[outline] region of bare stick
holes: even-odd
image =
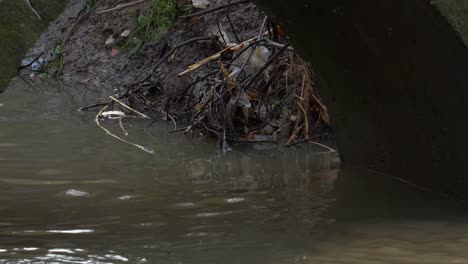
[[[177,130],[177,123],[174,117],[170,115],[170,114],[162,110],[156,109],[156,111],[157,111],[164,115],[168,118],[171,119],[174,125],[174,129]],[[151,127],[155,122],[157,122],[156,118],[155,120],[154,118],[153,121],[145,128],[147,129]]]
[[[195,17],[204,15],[222,10],[236,5],[248,3],[251,1],[249,0],[242,0],[238,1],[216,7],[206,10],[201,11],[199,12],[184,16],[180,16],[179,19],[184,20],[186,20]]]
[[[82,112],[84,111],[88,111],[89,109],[105,106],[109,103],[98,103],[96,104],[84,107],[79,108],[78,111]]]
[[[127,136],[128,136],[128,133],[125,129],[123,125],[122,119],[123,119],[121,116],[119,119],[118,117],[119,123],[119,125],[122,130],[124,135]]]
[[[99,116],[106,110],[108,106],[104,106],[95,117],[95,122],[99,128],[106,132],[106,134],[120,141],[135,147],[146,152],[150,154],[154,154],[154,150],[150,148],[139,145],[128,141],[114,134],[110,131],[101,125],[99,121]]]
[[[255,36],[254,38],[249,39],[239,44],[232,46],[227,47],[220,51],[196,63],[189,66],[187,70],[179,74],[178,73],[178,77],[182,77],[189,74],[194,71],[195,71],[205,65],[214,60],[218,59],[224,53],[228,51],[236,51],[241,49],[246,45],[251,44],[249,43],[256,40]]]
[[[41,16],[39,14],[32,5],[30,1],[31,0],[25,0],[29,7],[32,11],[37,17],[39,20],[42,20]]]
[[[146,2],[148,0],[138,0],[133,2],[122,4],[120,4],[113,8],[108,9],[95,12],[98,14],[102,14],[111,12],[126,8],[131,6]]]
[[[288,43],[270,58],[257,72],[254,77],[250,79],[250,80],[244,88],[244,90],[248,90],[251,86],[256,80],[268,67],[271,64],[285,51],[286,51],[290,44]]]
[[[242,42],[241,41],[237,34],[233,23],[230,17],[231,2],[232,1],[228,0],[228,5],[227,9],[226,18],[227,18],[230,25],[232,31],[238,43]]]
[[[303,140],[299,141],[286,145],[285,145],[280,148],[286,148],[295,146],[303,143],[307,143],[312,140],[315,139],[320,138],[320,137],[328,135],[329,134],[319,134],[321,135],[317,135]]]
[[[136,82],[135,84],[139,84],[145,82],[151,78],[155,71],[159,68],[161,64],[167,60],[176,50],[180,48],[191,44],[196,42],[205,41],[212,39],[212,37],[197,37],[199,38],[194,38],[182,43],[177,45],[174,47],[162,57],[160,61],[153,67],[152,71],[146,78],[141,81]]]
[[[258,45],[262,46],[266,46],[278,48],[283,48],[284,46],[284,44],[281,44],[268,39],[264,40],[266,41],[265,43],[261,43]],[[288,51],[294,52],[294,48],[289,46]]]
[[[308,136],[309,129],[308,122],[308,117],[306,111],[302,105],[298,102],[296,100],[296,102],[299,107],[303,112],[304,116],[305,132],[306,135],[304,135],[308,138],[309,134]]]
[[[137,111],[126,105],[117,99],[111,96],[109,96],[109,98],[121,105],[127,109],[131,111],[136,113],[145,118],[151,119],[151,118]]]
[[[308,143],[314,144],[322,147],[327,149],[331,152],[333,153],[337,151],[335,150],[334,149],[323,144],[319,143],[315,141],[310,141],[312,140],[308,141]]]
[[[239,77],[244,70],[247,65],[250,61],[256,49],[256,47],[252,47],[247,59],[245,61],[240,68],[240,70],[235,74],[234,79],[235,80]],[[268,17],[266,16],[263,21],[261,28],[259,32],[259,36],[258,36],[257,40],[262,40],[264,28],[268,19]]]

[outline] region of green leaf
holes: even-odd
[[[95,4],[95,0],[87,0],[86,3],[86,7],[87,11],[88,11],[93,8]]]

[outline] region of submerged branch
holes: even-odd
[[[119,4],[115,7],[108,9],[104,10],[96,11],[97,14],[103,14],[115,11],[122,9],[127,8],[131,6],[146,2],[148,1],[146,0],[139,0],[132,2],[123,4]]]
[[[42,20],[42,18],[32,5],[30,1],[31,0],[25,0],[28,6],[37,17],[39,20]]]
[[[109,130],[104,127],[100,124],[99,118],[104,111],[108,108],[108,105],[107,105],[103,107],[96,116],[95,118],[95,122],[99,128],[106,132],[106,134],[120,141],[135,147],[150,154],[154,154],[155,153],[154,149],[153,149],[136,144],[128,141],[114,134]]]

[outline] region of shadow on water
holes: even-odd
[[[322,230],[320,244],[314,247],[314,253],[305,255],[306,263],[468,263],[468,253],[464,251],[468,244],[468,224],[467,203],[455,200],[412,186],[390,177],[355,169],[344,169],[339,174],[338,180],[335,184],[335,190],[332,195],[336,200],[326,213],[327,217],[334,219],[333,224]]]
[[[167,133],[166,123],[160,123],[145,132],[146,120],[132,120],[125,123],[131,141],[145,144],[156,149],[156,155],[149,155],[107,136],[93,124],[94,113],[77,112],[78,108],[106,97],[99,88],[78,84],[61,84],[52,82],[15,80],[7,91],[0,95],[0,227],[0,260],[15,263],[354,263],[467,263],[468,229],[464,205],[420,190],[385,177],[348,169],[339,170],[336,153],[327,153],[313,145],[303,145],[293,149],[285,149],[270,145],[243,145],[225,155],[217,153],[214,142]],[[118,123],[103,122],[106,127],[119,134]]]
[[[347,221],[358,220],[369,218],[397,219],[401,218],[406,219],[427,219],[444,218],[448,219],[460,216],[466,206],[465,202],[447,197],[441,194],[432,192],[429,190],[408,184],[390,176],[358,169],[350,169],[342,170],[336,183],[336,189],[334,195],[337,199],[337,203],[334,206],[333,214]],[[348,210],[353,210],[353,215],[342,214]]]

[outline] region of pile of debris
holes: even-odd
[[[250,142],[278,142],[285,141],[290,144],[322,135],[328,128],[330,122],[327,110],[320,98],[313,80],[313,74],[309,65],[303,61],[290,45],[287,37],[281,29],[265,16],[257,31],[253,31],[250,36],[243,34],[244,38],[239,39],[235,25],[231,27],[229,9],[235,8],[227,4],[223,6],[227,11],[222,12],[219,6],[183,17],[178,26],[188,25],[185,30],[189,31],[203,21],[199,18],[216,10],[220,10],[217,16],[226,18],[228,27],[224,29],[218,24],[217,31],[211,32],[211,36],[201,35],[174,45],[162,56],[159,63],[154,66],[153,73],[134,84],[128,89],[125,95],[134,105],[142,105],[147,113],[162,114],[174,122],[174,132],[182,132],[203,131],[218,138],[220,147],[227,149],[229,143]],[[163,69],[162,65],[175,56],[183,48],[203,41],[217,51],[205,58],[195,62],[175,75]],[[184,89],[175,91],[163,81],[167,78],[189,79]]]
[[[163,118],[173,122],[174,128],[171,132],[191,133],[196,136],[210,134],[218,138],[220,148],[227,150],[231,144],[250,142],[275,142],[289,145],[307,141],[328,134],[330,122],[327,109],[321,100],[316,88],[312,69],[295,51],[283,29],[277,25],[262,13],[248,0],[220,0],[216,1],[204,0],[191,0],[190,13],[178,16],[177,21],[165,30],[164,35],[141,45],[138,52],[132,55],[132,59],[152,57],[145,66],[140,68],[136,81],[123,81],[118,90],[119,94],[116,99],[135,109],[145,113],[156,120]],[[98,110],[105,106],[110,110],[125,111],[114,99],[107,102],[82,108],[82,110]],[[106,48],[112,56],[126,51],[106,44]],[[124,33],[128,39],[136,39],[137,28],[133,28],[131,33],[127,29]],[[144,30],[158,30],[158,25],[147,25]],[[122,12],[123,8],[108,8],[108,16],[112,15],[113,9]],[[140,14],[145,15],[144,6]],[[106,42],[110,42],[106,35]],[[69,35],[67,39],[74,37]]]
[[[279,27],[265,17],[257,31],[253,31],[249,37],[244,34],[244,39],[239,38],[236,27],[229,22],[230,18],[229,10],[236,7],[227,4],[198,12],[182,18],[177,26],[186,26],[185,30],[193,32],[193,28],[204,22],[200,18],[217,10],[218,16],[226,18],[227,30],[217,23],[217,32],[212,30],[210,36],[200,35],[171,46],[153,68],[153,72],[141,80],[131,85],[124,95],[133,105],[143,106],[144,110],[149,113],[163,115],[174,123],[174,132],[186,133],[195,131],[213,135],[218,138],[219,146],[225,150],[229,148],[228,143],[251,142],[276,142],[287,141],[288,145],[300,141],[304,141],[322,134],[327,130],[330,123],[328,113],[317,92],[313,79],[312,69],[299,56],[289,44],[287,37]],[[201,42],[217,51],[209,56],[190,65],[176,74],[162,67],[182,49]],[[174,91],[170,81],[165,83],[166,78],[189,79],[184,88]]]

